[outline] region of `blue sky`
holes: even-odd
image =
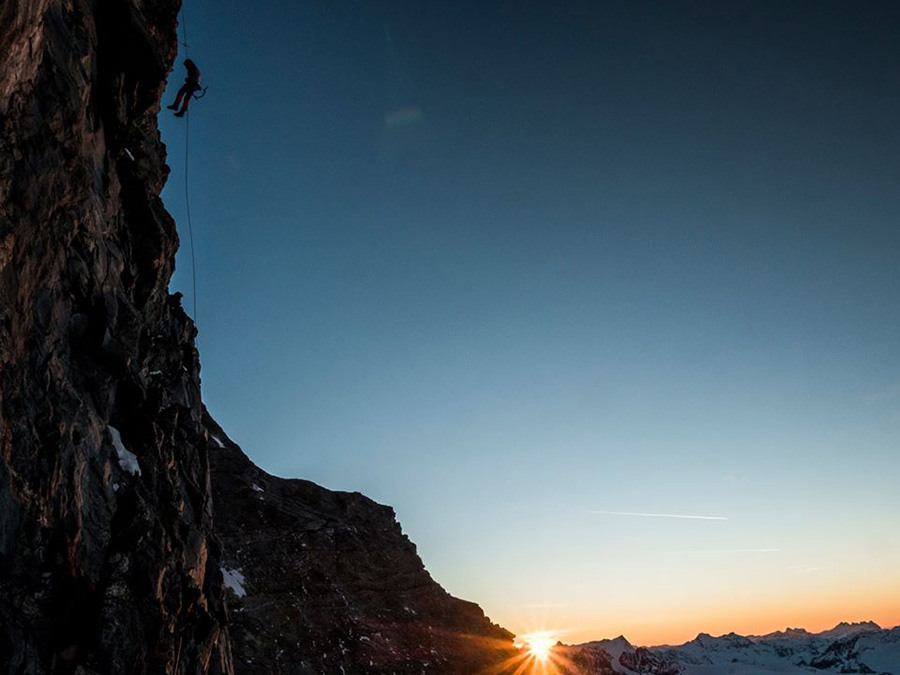
[[[192,0],[187,6],[188,44],[210,90],[190,111],[190,177],[204,397],[214,416],[260,466],[278,475],[311,479],[333,489],[357,490],[393,507],[435,579],[517,633],[549,627],[572,640],[626,635],[638,642],[677,641],[701,630],[772,630],[789,624],[870,618],[896,624],[900,597],[897,480],[900,475],[900,127],[900,10],[894,3],[764,2],[429,2],[409,0],[254,3]],[[173,171],[163,196],[183,236],[172,287],[191,297],[184,199],[184,123],[163,110],[161,126]],[[717,521],[602,515],[592,511],[716,515]],[[170,77],[169,98],[184,77],[180,66]]]

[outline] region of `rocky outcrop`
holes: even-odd
[[[156,124],[159,97],[176,52],[176,1],[9,0],[0,7],[0,229],[0,672],[33,675],[45,673],[231,673],[218,544],[212,535],[212,516],[193,326],[167,288],[178,242],[175,226],[158,197],[168,171]]]
[[[556,663],[556,671],[562,675],[618,675],[624,673],[631,675],[679,675],[682,671],[678,665],[660,656],[652,654],[649,650],[643,647],[633,647],[621,636],[613,640],[605,640],[571,646],[560,644],[553,648],[552,657]]]
[[[678,675],[681,671],[679,666],[666,660],[662,657],[652,654],[647,648],[639,647],[632,652],[626,652],[621,654],[619,658],[619,662],[622,667],[635,673],[641,675]]]
[[[554,648],[552,661],[560,675],[618,675],[613,666],[614,659],[607,651],[597,645],[587,644],[588,645],[570,646],[558,645]]]
[[[860,661],[860,652],[857,646],[859,635],[851,635],[835,641],[826,648],[823,653],[810,661],[809,666],[821,670],[838,670],[842,673],[871,673],[876,672]]]
[[[378,504],[358,493],[334,492],[307,481],[275,478],[256,467],[210,418],[209,454],[218,530],[224,546],[224,573],[229,586],[235,664],[243,675],[344,673],[348,675],[426,673],[472,675],[513,656],[512,635],[489,621],[478,606],[452,597],[429,576],[413,545],[402,532],[392,509]]]

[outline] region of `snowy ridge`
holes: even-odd
[[[885,630],[870,621],[856,624],[842,623],[830,630],[815,634],[794,627],[761,636],[743,636],[732,633],[716,637],[702,633],[692,640],[679,646],[635,648],[623,636],[610,640],[600,640],[568,648],[569,653],[596,653],[601,650],[608,655],[612,671],[624,675],[668,675],[673,672],[682,675],[797,675],[815,673],[867,673],[881,675],[900,675],[900,626]]]
[[[834,639],[838,639],[865,632],[876,632],[881,630],[881,626],[871,621],[863,622],[852,623],[842,622],[833,628],[818,634],[821,637],[825,637]]]

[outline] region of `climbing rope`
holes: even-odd
[[[192,295],[192,309],[195,326],[199,326],[199,317],[196,290],[196,269],[190,203],[189,180],[189,142],[190,120],[190,107],[187,108],[185,120],[185,147],[184,188],[186,215],[188,226],[191,261]],[[185,49],[185,59],[189,58],[189,45],[187,39],[187,30],[185,17],[184,2],[182,2],[181,9],[182,44]]]
[[[186,26],[184,4],[186,3],[182,0],[180,10],[182,33],[182,40],[181,44],[185,47],[185,57],[189,59],[188,48],[189,50],[189,45],[187,41],[187,30]]]
[[[185,198],[186,215],[188,226],[191,260],[192,282],[192,307],[195,325],[199,325],[199,315],[197,307],[196,285],[196,268],[193,237],[190,203],[189,180],[189,147],[190,111],[188,109],[185,120],[185,163],[184,176],[185,188],[184,186]]]

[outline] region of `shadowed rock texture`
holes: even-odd
[[[209,455],[217,514],[217,530],[224,544],[236,669],[242,674],[286,673],[407,674],[432,673],[470,675],[481,672],[513,655],[512,634],[490,622],[477,605],[452,597],[430,577],[410,540],[403,534],[392,509],[356,493],[330,491],[308,481],[276,478],[256,467],[210,419]]]
[[[212,536],[212,515],[193,326],[167,289],[178,241],[174,223],[157,196],[168,174],[155,120],[165,78],[175,56],[176,1],[6,0],[0,8],[0,208],[0,673],[231,673],[218,544]]]
[[[252,465],[211,420],[203,418],[194,327],[168,289],[178,242],[175,225],[158,197],[168,173],[156,123],[164,82],[176,54],[177,0],[8,0],[0,3],[0,231],[0,673],[31,675],[330,673],[474,673],[511,652],[511,635],[488,621],[476,605],[452,598],[432,580],[389,510],[358,494],[333,493],[309,482],[271,478]],[[229,553],[225,558],[214,532],[208,451],[213,450],[217,519]],[[235,606],[230,629],[225,584]]]

